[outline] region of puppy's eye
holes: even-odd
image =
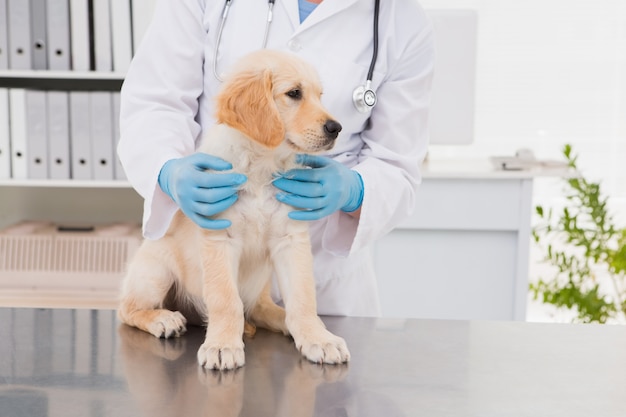
[[[295,100],[298,100],[302,98],[302,91],[299,89],[294,89],[289,91],[285,94],[289,97]]]

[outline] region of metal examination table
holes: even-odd
[[[196,363],[196,352],[204,337],[203,328],[191,328],[184,337],[170,340],[157,339],[141,331],[119,324],[112,310],[0,309],[0,417],[107,417],[280,416],[289,417],[334,416],[384,417],[409,416],[580,416],[601,417],[626,416],[626,327],[615,326],[428,320],[410,320],[325,317],[324,321],[330,329],[345,338],[352,353],[352,362],[342,366],[320,366],[302,359],[289,338],[260,330],[254,339],[246,341],[246,365],[238,370],[227,372],[203,371]]]

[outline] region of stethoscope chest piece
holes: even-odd
[[[370,88],[371,82],[368,80],[365,85],[358,86],[353,93],[353,102],[356,109],[361,113],[366,113],[372,110],[372,108],[376,105],[377,101],[377,97],[375,92]]]
[[[380,0],[375,0],[373,32],[373,52],[365,84],[357,87],[353,93],[353,103],[358,112],[363,113],[369,113],[377,103],[377,95],[371,87],[374,73],[374,68],[376,63],[378,52],[378,45],[379,29],[378,24],[379,16]]]

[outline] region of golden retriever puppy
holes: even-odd
[[[203,367],[213,369],[232,369],[244,365],[243,323],[247,320],[258,326],[291,335],[302,354],[312,362],[335,364],[348,361],[350,356],[344,340],[328,331],[317,315],[312,255],[307,223],[291,220],[287,215],[292,208],[277,201],[272,183],[274,173],[296,168],[295,153],[317,153],[332,148],[341,127],[320,103],[322,88],[314,68],[293,55],[276,51],[262,50],[244,57],[225,81],[216,100],[216,124],[203,140],[199,151],[218,156],[232,163],[234,171],[247,175],[248,180],[240,189],[238,202],[217,217],[231,220],[232,225],[224,230],[201,229],[181,212],[177,212],[165,236],[157,241],[145,240],[130,264],[122,288],[119,316],[122,321],[159,337],[179,336],[186,331],[187,320],[198,316],[207,326],[206,337],[198,352],[198,361]],[[278,307],[270,298],[270,282],[274,272],[286,307]]]

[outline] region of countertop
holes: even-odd
[[[82,310],[3,308],[0,312],[0,417],[26,417],[227,416],[284,417],[340,416],[379,417],[414,416],[583,416],[601,417],[626,416],[626,326],[550,324],[511,322],[382,319],[323,317],[329,329],[345,338],[352,354],[351,363],[339,366],[321,366],[302,359],[290,339],[281,335],[260,330],[254,338],[246,340],[246,365],[238,370],[226,372],[204,371],[196,364],[196,352],[204,337],[203,328],[193,328],[180,339],[163,340],[118,323],[113,310]]]
[[[507,170],[498,168],[487,158],[428,158],[422,166],[422,175],[424,179],[437,180],[455,179],[472,180],[515,180],[532,179],[542,177],[567,178],[579,175],[575,170],[568,168],[566,163],[552,160],[546,161],[537,161],[526,168],[522,169]]]

